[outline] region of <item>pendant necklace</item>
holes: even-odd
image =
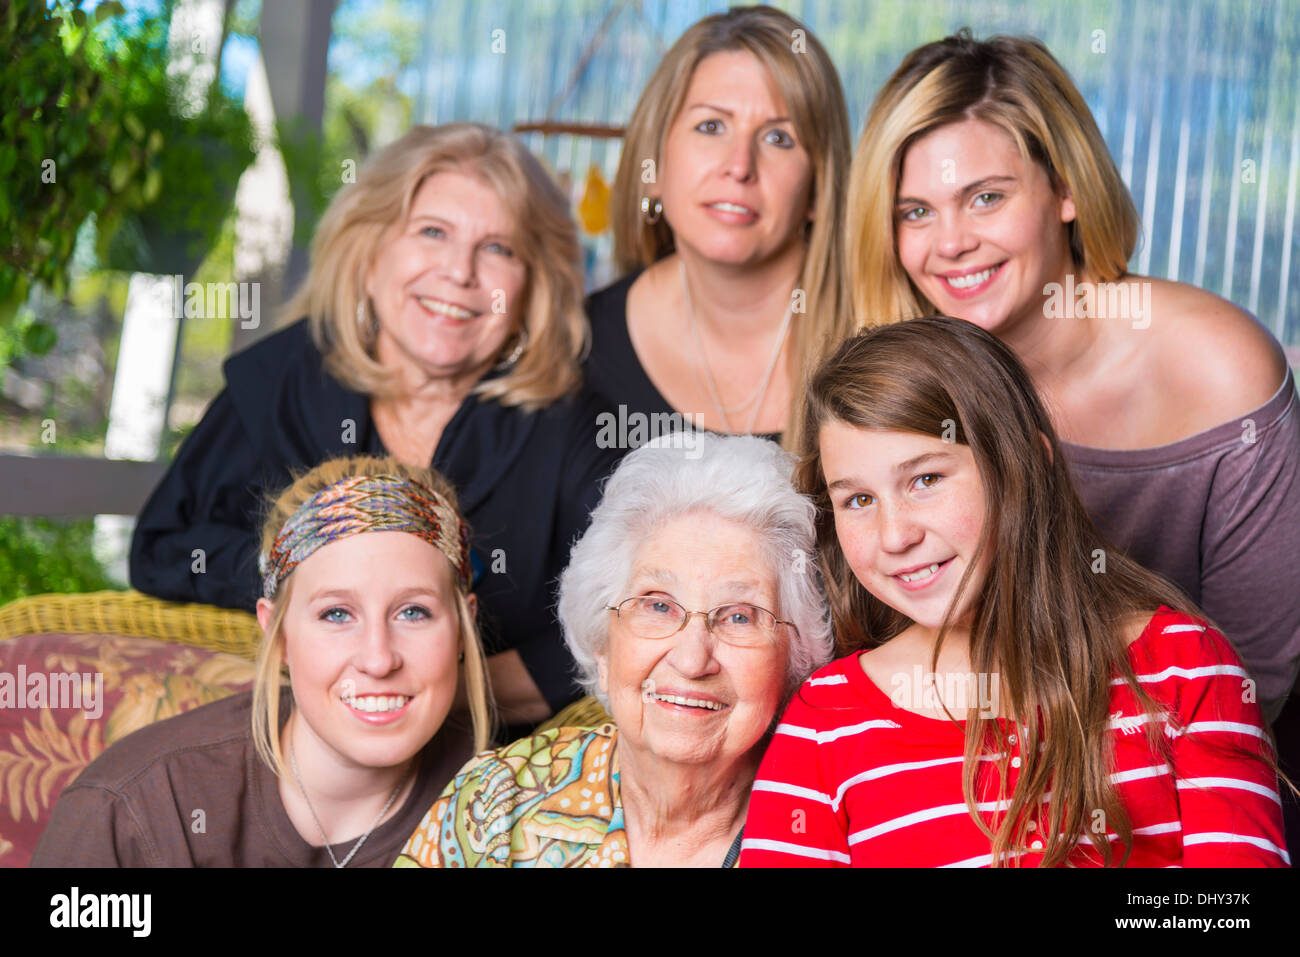
[[[699,364],[703,366],[707,390],[724,428],[727,433],[734,434],[726,412],[738,412],[756,402],[745,433],[752,433],[768,389],[791,322],[793,306],[793,294],[787,307],[767,370],[755,392],[744,402],[729,409],[724,408],[719,397],[695,318],[692,299],[686,277],[684,262],[679,258],[679,269],[683,298],[687,311],[688,321],[699,359]],[[696,364],[691,365],[696,378],[697,388],[700,383]]]

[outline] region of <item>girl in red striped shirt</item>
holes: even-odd
[[[1275,758],[1251,679],[1231,645],[1175,587],[1110,547],[1092,525],[1074,491],[1053,427],[1025,370],[1002,342],[970,322],[923,317],[879,328],[847,342],[817,370],[811,383],[798,484],[817,502],[820,561],[842,657],[805,681],[784,715],[757,775],[745,829],[740,866],[1061,866],[1287,866]]]

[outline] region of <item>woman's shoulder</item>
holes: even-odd
[[[850,707],[861,704],[859,683],[855,678],[854,672],[862,673],[859,657],[860,652],[856,651],[832,661],[816,670],[802,683],[789,704],[787,714],[797,714],[803,711],[817,712],[826,707]]]
[[[1154,668],[1167,677],[1188,677],[1200,668],[1218,669],[1216,673],[1246,674],[1240,658],[1229,640],[1209,620],[1163,605],[1153,613],[1133,615],[1122,628],[1133,661],[1148,668]]]
[[[640,362],[632,342],[628,321],[629,304],[638,280],[646,275],[645,271],[637,270],[590,294],[585,304],[591,331],[591,347],[583,362],[588,378],[598,390],[604,392],[626,386],[624,379],[640,370]]]
[[[589,293],[584,304],[589,319],[594,328],[598,322],[603,327],[606,323],[625,319],[628,295],[633,284],[641,274],[643,270],[635,270],[626,275],[593,292]]]
[[[1170,392],[1197,411],[1198,432],[1246,415],[1268,403],[1287,375],[1287,363],[1280,345],[1255,317],[1229,301],[1195,286],[1166,280],[1135,277],[1141,284],[1149,284],[1156,374],[1157,379]],[[1132,334],[1141,335],[1145,330],[1136,325]]]
[[[307,453],[313,466],[320,456],[350,451],[343,447],[356,440],[345,438],[350,420],[352,434],[369,420],[368,398],[341,384],[326,368],[324,358],[316,345],[308,319],[301,319],[273,332],[225,361],[223,367],[228,395],[242,427],[263,454],[293,451],[295,456]]]
[[[508,804],[519,816],[575,775],[582,778],[594,773],[599,777],[607,775],[617,734],[614,724],[606,724],[599,727],[559,727],[525,737],[502,747],[481,752],[466,764],[447,787],[446,794],[457,794],[462,801],[468,799],[477,803]],[[593,770],[581,773],[590,766]]]
[[[251,721],[252,691],[233,694],[139,729],[111,745],[83,771],[70,787],[93,787],[119,794],[140,786],[153,776],[172,777],[174,761],[203,754],[212,761],[214,753],[228,751],[231,764],[241,777],[246,749],[252,746]]]
[[[606,751],[614,746],[617,736],[616,728],[611,722],[596,727],[565,726],[546,730],[520,739],[494,751],[483,752],[479,757],[516,767],[520,766],[520,762],[533,763],[540,760],[548,764],[555,757],[586,759],[593,750]]]
[[[238,382],[250,385],[278,380],[290,369],[304,365],[318,369],[322,366],[322,357],[313,339],[309,319],[303,318],[270,332],[250,345],[226,359],[223,368],[228,383]]]

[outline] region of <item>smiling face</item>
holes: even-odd
[[[730,764],[747,756],[766,732],[782,699],[788,660],[789,626],[778,626],[773,642],[756,647],[739,648],[720,642],[709,633],[702,616],[692,617],[684,628],[669,638],[652,639],[635,636],[614,612],[610,612],[610,629],[605,653],[597,656],[601,689],[608,695],[610,713],[619,727],[621,745],[677,764]],[[621,597],[649,595],[674,599],[689,611],[706,610],[734,602],[755,604],[781,616],[776,578],[764,558],[758,536],[744,526],[709,513],[695,512],[678,517],[649,537],[637,551],[630,580]],[[676,703],[668,698],[680,698],[694,703]]]
[[[900,263],[923,295],[942,313],[972,322],[1000,336],[1043,311],[1045,284],[1062,281],[1073,268],[1066,224],[1076,217],[1072,198],[1057,196],[1043,167],[1023,159],[1013,140],[1002,129],[983,120],[970,119],[940,127],[913,143],[903,158],[896,205],[897,251]]]
[[[820,457],[834,517],[838,542],[855,577],[874,597],[926,628],[937,629],[954,598],[957,584],[973,560],[986,514],[983,484],[970,448],[917,433],[866,429],[831,420],[819,432]],[[952,619],[956,624],[965,621],[983,587],[988,564],[987,556],[976,570]]]
[[[659,196],[679,250],[686,250],[707,260],[734,265],[764,263],[799,241],[809,216],[813,173],[808,153],[796,139],[793,122],[771,78],[752,53],[728,50],[707,56],[696,66],[681,109],[667,133],[659,176]]]
[[[364,287],[380,324],[376,357],[385,364],[413,368],[426,377],[479,379],[498,359],[504,346],[520,327],[527,270],[514,248],[515,221],[496,191],[479,177],[449,170],[429,176],[415,193],[406,222],[389,229],[377,250]]]
[[[301,760],[307,748],[339,767],[390,768],[410,760],[438,731],[451,706],[457,688],[460,629],[450,562],[432,545],[405,532],[387,531],[352,535],[319,548],[293,571],[293,587],[284,621],[284,654],[290,673],[296,713],[293,742]]]

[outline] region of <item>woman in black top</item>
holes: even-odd
[[[305,317],[226,361],[227,385],[189,437],[140,516],[131,548],[132,586],[159,597],[252,609],[258,595],[255,531],[265,493],[326,458],[340,454],[390,454],[410,464],[433,467],[453,481],[471,531],[476,586],[493,690],[506,722],[537,722],[580,694],[553,613],[553,585],[618,453],[596,443],[598,403],[581,385],[578,361],[586,336],[577,235],[564,196],[518,141],[484,126],[456,124],[417,128],[369,160],[353,185],[339,192],[317,229],[311,272],[285,312]]]
[[[722,432],[779,433],[798,420],[792,415],[804,370],[849,332],[840,257],[843,189],[849,158],[848,118],[838,75],[820,43],[797,21],[769,7],[749,7],[707,17],[687,30],[664,58],[645,89],[629,124],[616,180],[613,214],[616,262],[630,275],[588,299],[593,341],[586,367],[589,385],[608,398],[622,420],[674,412],[689,417],[687,424]]]

